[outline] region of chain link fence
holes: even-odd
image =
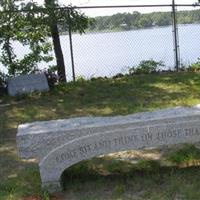
[[[177,9],[177,22],[178,36],[178,40],[180,52],[180,68],[183,68],[188,67],[194,63],[198,62],[197,61],[200,56],[200,33],[199,35],[200,29],[200,12],[199,7],[191,11],[187,11],[188,7],[182,6],[178,6]]]
[[[106,9],[110,9],[113,14],[114,15],[95,17],[93,23],[88,29],[85,34],[81,35],[74,33],[72,34],[73,54],[74,63],[70,63],[70,59],[68,59],[68,67],[67,72],[68,80],[72,80],[71,70],[74,66],[75,75],[76,79],[80,77],[87,79],[90,79],[94,77],[111,77],[116,75],[129,73],[130,68],[138,66],[141,61],[146,60],[153,60],[164,63],[160,70],[169,71],[173,71],[182,70],[190,66],[197,61],[200,56],[199,34],[200,22],[200,12],[199,5],[173,5],[165,6],[165,12],[153,12],[156,7],[151,6],[149,7],[141,6],[136,9],[128,6],[126,11],[124,7],[103,8]],[[101,8],[93,8],[92,7],[94,13],[100,13]],[[82,11],[87,13],[90,8],[86,8]],[[69,42],[66,42],[66,46],[64,47],[69,46]],[[146,11],[143,14],[142,9]],[[139,8],[142,12],[138,11]]]
[[[116,10],[112,9],[112,12],[118,13],[110,17],[100,17],[96,18],[94,23],[87,33],[83,35],[73,34],[74,63],[76,75],[76,77],[83,77],[87,79],[94,77],[111,77],[117,74],[124,74],[128,73],[129,69],[139,64],[143,60],[148,60],[152,59],[158,61],[164,61],[166,69],[173,68],[174,64],[173,61],[173,38],[171,22],[171,19],[166,26],[161,25],[157,26],[157,16],[163,15],[163,13],[157,13],[153,20],[151,14],[142,14],[139,12],[134,10],[127,12],[121,12],[119,7]],[[170,8],[169,9],[169,16],[171,15]]]
[[[86,7],[75,7],[87,14],[91,11],[97,15],[103,15],[101,16],[92,18],[92,22],[83,35],[69,31],[68,25],[60,26],[60,39],[66,67],[66,73],[67,81],[77,80],[79,78],[90,79],[94,77],[112,77],[118,74],[125,74],[129,73],[129,69],[138,66],[141,61],[146,60],[154,60],[158,62],[162,61],[163,65],[160,70],[169,70],[174,71],[189,66],[197,61],[200,56],[199,32],[200,24],[200,9],[199,5],[170,5],[164,5],[132,6]],[[14,41],[13,48],[19,58],[22,57],[30,51],[26,46]],[[48,68],[48,65],[56,65],[56,59],[52,50],[53,61],[47,64],[43,62],[38,65],[40,69]],[[106,9],[110,14],[106,16],[103,14]],[[159,12],[158,8],[162,9],[164,6],[165,11]],[[2,64],[1,69],[6,72],[6,70]],[[51,38],[48,39],[51,43]]]

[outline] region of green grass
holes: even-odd
[[[199,189],[200,183],[199,178],[200,172],[199,167],[193,167],[181,168],[174,166],[169,167],[159,166],[157,163],[154,169],[155,164],[151,161],[143,161],[142,169],[138,164],[131,164],[128,162],[118,162],[117,166],[115,166],[115,170],[107,169],[107,166],[113,161],[106,158],[96,158],[89,161],[82,162],[72,167],[65,171],[64,180],[68,180],[65,183],[66,199],[97,199],[101,200],[106,199],[144,199],[164,199],[169,200],[181,197],[181,199],[199,199],[200,194]],[[99,169],[103,167],[104,169],[104,173]],[[118,173],[116,173],[116,168],[118,168]],[[129,170],[124,171],[124,167]],[[84,171],[79,170],[83,167]]]
[[[36,163],[22,160],[17,156],[16,145],[16,138],[17,128],[19,124],[28,122],[84,116],[104,116],[125,115],[133,113],[153,110],[177,106],[191,106],[196,104],[200,104],[200,74],[196,73],[173,73],[175,74],[147,75],[141,75],[130,77],[127,76],[119,79],[99,79],[92,81],[80,81],[75,84],[60,85],[48,93],[36,93],[29,95],[25,95],[13,98],[9,97],[2,97],[0,100],[1,104],[10,104],[6,106],[0,106],[0,199],[22,199],[29,196],[48,199],[46,192],[41,190],[40,183],[39,171]],[[135,165],[129,162],[119,160],[115,158],[98,158],[78,164],[67,170],[64,176],[64,186],[66,189],[65,198],[74,200],[125,199],[187,199],[200,199],[199,195],[200,179],[199,181],[200,169],[193,165],[198,164],[198,152],[194,147],[186,148],[177,152],[173,151],[171,155],[166,156],[172,164],[171,166],[153,160],[148,161],[142,160]],[[188,161],[191,167],[182,168]]]
[[[190,165],[199,164],[200,156],[200,149],[195,147],[194,145],[188,144],[186,145],[184,145],[181,149],[177,149],[177,150],[170,153],[167,159],[172,163],[176,164],[177,165],[185,165],[183,164]]]

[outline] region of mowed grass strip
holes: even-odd
[[[179,106],[190,106],[200,104],[200,74],[196,73],[175,73],[171,74],[159,74],[130,76],[126,76],[116,79],[100,79],[89,81],[79,80],[76,84],[70,83],[57,86],[48,93],[34,93],[13,98],[9,97],[2,97],[0,109],[0,199],[22,199],[29,196],[36,198],[48,199],[48,195],[40,189],[40,184],[39,171],[37,165],[33,162],[27,162],[18,158],[16,151],[16,143],[15,141],[18,125],[22,123],[45,120],[59,119],[82,116],[106,116],[125,115],[138,112],[149,111],[165,108]],[[147,167],[142,167],[140,173],[136,173],[133,168],[132,164],[128,163],[127,172],[122,173],[121,171],[124,161],[116,164],[115,170],[121,173],[104,173],[97,170],[94,175],[90,170],[88,175],[84,176],[85,184],[81,184],[81,174],[79,179],[69,179],[74,183],[66,186],[66,190],[71,199],[106,199],[106,193],[109,199],[189,199],[195,199],[199,193],[197,189],[200,185],[200,181],[195,177],[199,176],[200,171],[197,167],[193,167],[182,169],[171,167],[165,169],[161,166],[158,167],[158,171],[149,172]],[[102,167],[112,168],[109,163],[118,162],[115,158],[108,160],[108,164],[102,161]],[[78,187],[83,188],[77,193],[76,191]],[[96,195],[92,195],[93,190],[97,192]],[[96,164],[92,159],[91,161],[95,167]],[[160,184],[156,186],[155,179]],[[91,175],[96,178],[90,180]],[[137,192],[132,188],[138,188]],[[146,174],[148,171],[150,178]],[[140,175],[145,173],[145,176]],[[85,165],[79,164],[83,167]]]

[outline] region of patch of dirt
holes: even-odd
[[[50,200],[65,200],[64,194],[62,193],[58,193],[51,195]]]
[[[116,158],[122,160],[129,160],[129,161],[142,159],[149,160],[160,160],[162,156],[162,152],[160,150],[156,149],[151,149],[153,150],[141,150],[137,151],[139,150],[126,151],[115,153],[110,154],[106,155],[109,156],[113,158]]]
[[[23,200],[42,200],[42,198],[38,197],[27,197],[23,198]]]
[[[55,194],[54,194],[50,196],[50,200],[65,200],[64,195],[65,194],[57,193]],[[41,197],[37,197],[29,196],[31,197],[26,197],[21,200],[43,200],[43,198]]]

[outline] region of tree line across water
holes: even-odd
[[[104,16],[96,17],[91,19],[92,23],[90,23],[88,30],[89,31],[100,31],[109,30],[113,31],[118,30],[127,30],[144,28],[148,28],[156,26],[165,26],[172,25],[173,21],[172,18],[172,13],[170,12],[156,12],[144,14],[143,14],[139,12],[135,11],[132,13],[118,13],[111,16]],[[188,11],[178,11],[177,14],[177,23],[179,24],[183,24],[200,23],[200,9],[196,10]]]

